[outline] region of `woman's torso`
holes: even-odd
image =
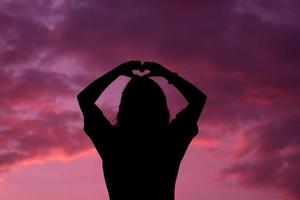
[[[180,141],[177,141],[169,127],[163,128],[164,129],[136,131],[122,130],[115,127],[108,140],[109,140],[102,149],[100,154],[102,158],[104,175],[111,200],[128,199],[157,199],[170,200],[174,199],[174,192],[176,179],[181,159],[182,159],[185,149],[180,145]]]

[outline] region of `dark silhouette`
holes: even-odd
[[[197,122],[206,100],[206,96],[197,88],[176,74],[156,63],[152,62],[146,62],[142,65],[140,61],[130,61],[120,65],[101,77],[97,79],[78,94],[78,99],[84,118],[84,130],[93,142],[102,159],[105,179],[109,194],[110,200],[133,200],[137,199],[141,200],[145,199],[158,200],[173,200],[174,196],[175,184],[180,163],[188,146],[193,138],[198,132]],[[106,119],[102,112],[95,104],[96,100],[109,84],[113,82],[119,75],[125,75],[132,78],[123,91],[117,119],[117,124],[113,125]],[[169,120],[169,112],[167,106],[166,98],[160,86],[150,78],[152,76],[161,76],[167,79],[169,83],[174,85],[180,91],[189,104],[181,111],[176,116],[170,123]],[[149,73],[141,77],[132,73],[132,70],[149,70]]]

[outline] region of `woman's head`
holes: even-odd
[[[169,122],[169,112],[165,95],[160,86],[156,82],[149,78],[143,77],[133,77],[128,83],[122,93],[121,100],[117,117],[117,125],[124,127],[137,127],[141,126],[145,128],[149,127],[154,127],[167,125]]]

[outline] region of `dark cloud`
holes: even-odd
[[[286,114],[288,117],[276,117],[253,129],[244,135],[247,144],[235,154],[239,154],[237,160],[233,165],[222,171],[222,175],[226,177],[237,176],[241,184],[258,188],[274,188],[282,192],[282,193],[291,195],[295,199],[300,199],[299,186],[300,183],[298,178],[300,175],[299,171],[300,165],[299,159],[300,157],[300,147],[299,149],[300,138],[298,132],[300,126],[297,122],[300,116],[297,114]]]
[[[1,91],[0,108],[1,112],[0,125],[0,171],[6,171],[12,168],[16,164],[27,161],[42,161],[50,157],[60,159],[60,157],[70,157],[87,150],[91,148],[91,144],[82,132],[81,121],[81,117],[80,112],[69,110],[56,102],[57,98],[65,98],[67,102],[67,97],[75,98],[75,92],[71,85],[72,82],[65,76],[57,73],[43,71],[35,69],[24,69],[18,74],[1,71],[1,76],[5,77]],[[69,103],[65,102],[66,106]]]
[[[29,17],[19,16],[11,16],[0,12],[0,39],[1,43],[0,58],[0,63],[3,67],[12,64],[17,64],[26,62],[32,59],[38,59],[38,54],[48,42],[48,30],[46,26],[36,21]]]

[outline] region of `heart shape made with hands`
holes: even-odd
[[[141,77],[149,73],[151,72],[148,70],[143,70],[145,71],[139,70],[132,70],[132,73],[135,75],[141,76]]]

